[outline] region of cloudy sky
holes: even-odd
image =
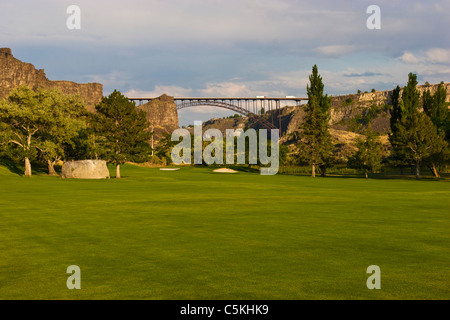
[[[103,84],[105,96],[116,89],[130,97],[158,96],[163,93],[175,96],[287,96],[305,96],[306,86],[313,65],[317,64],[325,84],[325,91],[332,95],[354,93],[358,90],[389,90],[406,83],[408,72],[417,72],[419,83],[450,82],[450,0],[411,1],[402,0],[344,0],[303,1],[297,0],[152,0],[102,1],[72,0],[0,0],[0,47],[10,47],[15,57],[45,70],[50,80],[70,80],[78,82],[99,82]],[[179,110],[180,124],[232,114],[221,109],[198,107]],[[67,26],[67,7],[74,4],[81,8],[81,30],[71,30]],[[366,9],[373,4],[379,6],[381,13],[381,29],[368,30],[366,22],[371,15]]]

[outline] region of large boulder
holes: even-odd
[[[106,161],[102,160],[81,160],[79,161],[65,162],[62,167],[61,178],[90,179],[103,179],[110,178],[109,171],[107,167]]]

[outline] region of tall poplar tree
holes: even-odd
[[[402,108],[403,104],[400,103],[400,93],[401,89],[397,84],[397,86],[393,91],[391,99],[392,106],[390,110],[390,125],[391,131],[394,135],[397,130],[397,123],[401,120],[402,114],[403,113]]]
[[[312,73],[309,77],[310,82],[307,86],[308,103],[305,107],[305,113],[304,122],[300,127],[302,134],[299,147],[302,158],[306,160],[311,166],[311,176],[315,178],[316,167],[321,166],[325,166],[331,157],[333,145],[331,141],[331,136],[329,130],[329,125],[331,102],[331,98],[327,94],[323,95],[324,85],[322,81],[322,77],[318,74],[318,69],[315,64],[312,69]]]
[[[423,97],[423,110],[429,117],[436,127],[439,133],[443,133],[448,144],[450,136],[450,113],[448,108],[449,104],[446,101],[447,95],[447,91],[442,82],[438,86],[436,92],[432,95],[429,89],[424,92]],[[448,160],[449,156],[449,148],[444,148],[441,152],[433,154],[426,160],[428,166],[435,177],[440,177],[438,166]]]
[[[447,140],[449,139],[449,124],[450,120],[449,103],[446,102],[447,95],[447,91],[442,82],[438,86],[436,92],[432,95],[429,89],[424,92],[423,99],[423,107],[424,111],[430,118],[439,130],[445,132]]]

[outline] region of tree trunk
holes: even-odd
[[[430,170],[434,176],[435,177],[440,178],[440,176],[439,172],[438,172],[435,164],[433,162],[430,167],[429,165]]]
[[[120,164],[116,164],[116,177],[117,179],[121,178],[120,171]]]
[[[418,160],[416,160],[416,180],[419,180],[420,178],[420,161]]]
[[[315,164],[312,164],[312,172],[311,176],[314,177],[315,177]]]
[[[368,179],[368,174],[367,170],[363,171],[365,172],[365,179]]]
[[[326,166],[321,166],[319,167],[321,171],[321,177],[326,177]]]
[[[25,170],[24,174],[26,177],[30,177],[32,176],[31,165],[30,161],[28,157],[25,157]],[[30,150],[31,142],[31,135],[30,132],[27,137],[27,141],[26,150]],[[29,132],[29,130],[27,131]]]
[[[153,157],[154,155],[154,134],[152,134],[151,139],[151,150],[152,148],[151,155]],[[151,125],[151,131],[153,132],[154,130],[153,125]],[[153,158],[152,159],[153,162]]]
[[[53,160],[53,162],[49,160],[47,160],[48,162],[48,174],[51,176],[56,176],[58,175],[55,170],[54,167],[55,162]]]
[[[31,165],[30,161],[28,157],[25,157],[25,170],[24,174],[26,177],[30,177],[32,176]]]

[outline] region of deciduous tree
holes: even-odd
[[[0,137],[2,145],[15,145],[15,150],[23,160],[25,165],[25,170],[24,175],[28,177],[32,175],[31,161],[35,158],[37,154],[36,149],[43,151],[44,136],[47,128],[53,123],[53,118],[51,111],[51,104],[46,103],[46,96],[40,88],[37,92],[26,86],[22,86],[13,90],[7,99],[0,101],[0,121],[2,125],[1,137]]]

